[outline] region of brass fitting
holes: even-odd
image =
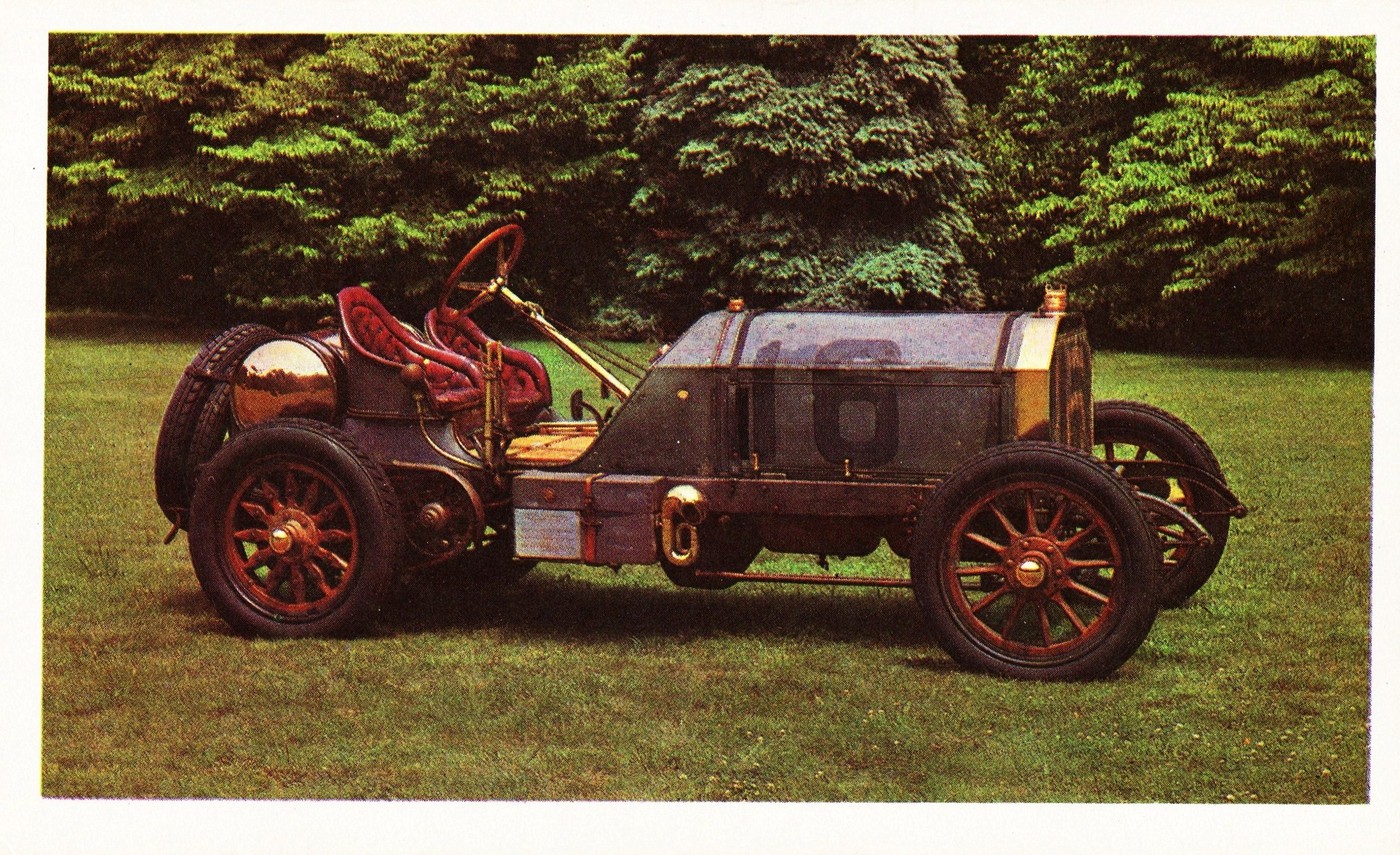
[[[678,485],[667,492],[661,504],[660,516],[661,530],[661,548],[667,560],[676,566],[685,567],[691,566],[698,560],[701,548],[697,528],[705,520],[707,513],[707,501],[698,489],[690,485]]]

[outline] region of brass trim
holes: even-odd
[[[333,358],[313,341],[299,337],[284,337],[265,342],[252,350],[232,372],[232,413],[235,424],[243,429],[280,417],[305,417],[334,423],[341,405],[340,384]]]
[[[699,559],[701,546],[698,528],[707,515],[707,502],[703,494],[693,485],[683,484],[671,488],[663,498],[660,511],[661,535],[661,548],[666,558],[673,564],[680,567],[690,567]]]
[[[539,332],[544,335],[592,373],[621,400],[626,401],[632,391],[596,360],[555,327],[544,315],[542,308],[537,304],[523,300],[512,292],[502,279],[496,278],[482,295],[497,295]],[[476,307],[474,302],[466,311]]]

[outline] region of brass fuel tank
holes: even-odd
[[[288,336],[270,341],[254,349],[235,370],[231,379],[233,416],[238,426],[244,428],[276,418],[289,417],[309,418],[335,423],[343,413],[343,361],[336,348],[336,341],[313,336]]]

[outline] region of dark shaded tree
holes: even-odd
[[[989,168],[988,192],[978,200],[979,266],[993,302],[1022,304],[1044,283],[1069,284],[1075,302],[1096,317],[1101,340],[1146,347],[1177,346],[1230,351],[1368,354],[1372,335],[1374,269],[1374,40],[1369,38],[1045,39],[986,52],[984,66],[1010,80],[998,101],[974,112],[975,152]]]
[[[619,129],[629,68],[614,39],[439,36],[347,36],[341,37],[56,35],[51,47],[50,298],[57,302],[83,297],[66,283],[89,274],[107,280],[112,304],[223,294],[241,314],[260,310],[311,318],[330,307],[330,294],[346,284],[373,283],[390,303],[421,305],[460,254],[489,228],[507,220],[527,220],[541,238],[573,244],[569,252],[533,254],[521,270],[524,281],[577,283],[619,254],[601,211],[624,204],[622,169],[630,157]]]
[[[954,40],[942,38],[826,37],[686,37],[643,39],[636,47],[642,55],[639,116],[634,140],[642,176],[631,206],[643,230],[630,262],[639,290],[610,315],[616,326],[676,328],[703,309],[735,296],[761,306],[959,307],[978,304],[981,296],[962,252],[972,230],[963,199],[978,182],[978,167],[960,150],[964,121]]]

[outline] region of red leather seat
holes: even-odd
[[[541,411],[552,404],[552,392],[546,368],[540,360],[531,353],[502,344],[503,381],[506,413],[512,424],[519,429],[539,419]],[[492,339],[468,316],[455,309],[433,309],[426,315],[424,325],[428,338],[436,345],[475,361],[484,362],[486,346]]]
[[[376,363],[396,368],[412,362],[423,366],[430,400],[441,413],[454,413],[483,403],[484,383],[479,365],[460,354],[435,346],[421,338],[392,316],[379,300],[363,287],[355,286],[339,291],[337,301],[346,339],[357,352]]]

